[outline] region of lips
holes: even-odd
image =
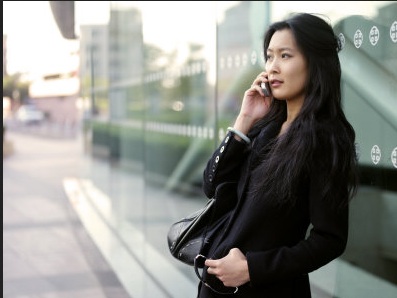
[[[279,80],[271,80],[270,83],[271,86],[274,87],[280,86],[283,82]]]

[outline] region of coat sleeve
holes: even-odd
[[[303,240],[292,246],[283,246],[266,251],[250,252],[246,253],[251,281],[252,285],[262,285],[271,282],[275,282],[291,278],[295,278],[303,274],[307,274],[325,265],[342,254],[346,248],[348,233],[348,205],[342,207],[336,206],[333,200],[327,199],[322,197],[321,181],[328,178],[324,169],[314,169],[310,175],[309,190],[309,206],[310,222],[312,227],[308,236]],[[341,191],[340,188],[331,192],[334,195],[347,195],[347,191]],[[347,189],[347,185],[340,186]],[[340,201],[337,197],[335,201]]]
[[[223,182],[233,182],[238,181],[240,174],[240,170],[245,159],[246,154],[249,149],[248,145],[242,141],[237,141],[234,137],[234,133],[228,132],[224,139],[208,161],[203,174],[203,190],[207,197],[210,198],[214,195],[216,187]]]

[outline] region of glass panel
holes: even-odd
[[[352,201],[349,245],[341,260],[347,261],[352,271],[358,270],[359,276],[368,277],[368,282],[359,288],[361,292],[355,291],[358,295],[368,297],[375,294],[374,288],[383,293],[382,288],[389,289],[391,294],[397,295],[396,288],[390,285],[397,283],[397,243],[396,239],[397,231],[397,166],[396,162],[397,132],[397,102],[396,98],[397,74],[397,3],[388,3],[378,6],[374,14],[369,17],[362,15],[354,15],[343,18],[336,24],[335,28],[339,33],[343,34],[344,48],[340,55],[344,73],[343,88],[343,96],[346,113],[356,130],[360,160],[361,180],[361,187],[357,197]],[[339,287],[341,292],[347,291],[349,286],[342,283]]]
[[[201,207],[206,200],[201,190],[202,172],[207,160],[238,112],[244,92],[264,66],[262,50],[262,38],[268,23],[285,18],[290,12],[305,11],[322,13],[328,16],[345,47],[340,53],[343,75],[342,86],[345,112],[356,130],[360,165],[361,183],[357,197],[352,201],[348,247],[343,256],[309,275],[314,297],[372,297],[381,293],[383,297],[397,297],[397,183],[397,12],[397,3],[390,1],[343,2],[343,9],[334,9],[342,4],[332,1],[235,1],[200,1],[172,2],[109,1],[107,22],[100,24],[81,26],[81,76],[82,94],[87,106],[85,136],[92,158],[91,182],[106,196],[96,196],[92,203],[108,212],[104,218],[120,242],[106,247],[109,252],[123,246],[127,250],[126,256],[110,254],[112,259],[125,264],[128,257],[135,260],[137,266],[133,275],[121,279],[133,297],[193,297],[197,287],[197,280],[191,267],[182,264],[171,257],[165,240],[170,224]],[[131,267],[119,265],[116,269],[120,275]]]

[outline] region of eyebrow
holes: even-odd
[[[283,47],[276,50],[280,52],[283,51],[295,51],[291,48],[287,47]],[[268,47],[267,52],[274,52],[274,50],[270,48],[269,49]]]

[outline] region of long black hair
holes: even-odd
[[[291,30],[297,45],[307,61],[308,69],[308,79],[305,86],[305,98],[301,110],[285,134],[277,138],[270,154],[266,154],[266,160],[255,169],[261,172],[260,181],[253,181],[254,195],[262,196],[265,192],[278,203],[290,202],[295,203],[297,191],[300,183],[309,178],[310,171],[325,171],[327,179],[320,180],[323,198],[333,199],[337,205],[346,204],[355,194],[358,182],[356,150],[355,145],[355,131],[346,118],[342,109],[341,96],[341,68],[338,53],[341,49],[341,45],[330,24],[322,17],[306,13],[298,13],[283,21],[273,23],[266,32],[263,45],[265,57],[271,38],[276,31],[287,29]],[[272,122],[282,122],[286,120],[286,101],[274,99],[269,112],[261,121],[256,124],[256,128],[261,128]]]

